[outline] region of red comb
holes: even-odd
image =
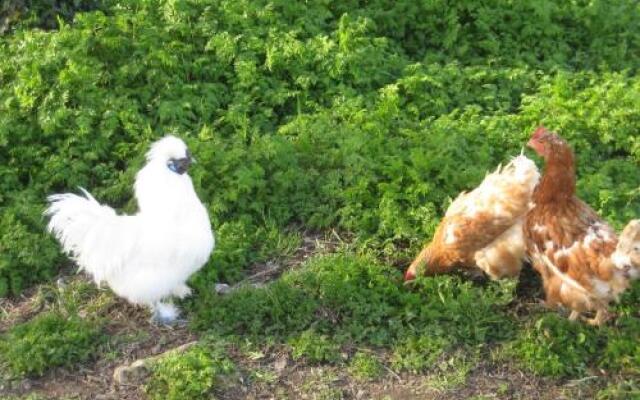
[[[544,126],[539,126],[535,131],[532,136],[533,139],[537,139],[546,135],[550,133],[549,132]]]

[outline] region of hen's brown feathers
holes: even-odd
[[[526,214],[524,225],[524,234],[527,253],[534,267],[542,275],[547,303],[553,306],[562,305],[572,310],[572,317],[582,312],[597,311],[597,317],[590,322],[602,324],[607,303],[616,298],[627,286],[627,280],[619,272],[612,258],[618,242],[615,231],[586,204],[575,196],[575,170],[573,154],[567,143],[558,136],[547,131],[546,135],[540,135],[537,130],[528,144],[545,158],[546,165],[544,173],[533,194],[534,207]]]
[[[477,266],[483,270],[491,277],[513,276],[519,273],[524,252],[521,224],[525,212],[529,209],[532,191],[539,178],[539,173],[534,163],[523,156],[519,156],[506,166],[488,175],[482,183],[471,192],[461,194],[453,201],[436,230],[433,239],[419,254],[408,269],[405,278],[412,279],[417,273],[435,274],[448,272],[454,268],[463,267],[471,268]]]

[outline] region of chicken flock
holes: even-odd
[[[600,325],[609,319],[608,305],[630,286],[631,281],[640,277],[640,220],[631,220],[618,237],[614,230],[575,194],[576,176],[574,155],[566,140],[540,126],[533,134],[528,144],[545,162],[544,174],[540,174],[534,162],[522,154],[487,176],[478,187],[467,193],[461,193],[448,208],[432,239],[406,270],[405,281],[414,280],[417,275],[446,273],[459,268],[482,271],[493,279],[518,276],[527,260],[541,277],[548,306],[568,309],[572,320],[582,318],[591,324]],[[206,209],[197,196],[187,171],[193,160],[185,143],[176,137],[168,136],[153,143],[147,155],[147,163],[137,174],[134,188],[139,210],[136,215],[117,215],[112,208],[100,204],[83,188],[83,196],[68,193],[49,196],[49,206],[44,214],[50,217],[48,229],[60,242],[64,251],[99,285],[104,282],[118,295],[135,304],[144,304],[152,309],[156,322],[172,323],[179,312],[167,299],[173,296],[181,298],[191,294],[186,280],[207,262],[214,247],[214,238]]]
[[[592,209],[575,195],[576,177],[574,155],[568,143],[558,135],[540,126],[533,134],[527,145],[543,158],[545,165],[544,174],[540,175],[534,163],[523,155],[517,157],[504,167],[487,176],[477,188],[468,193],[462,193],[453,201],[436,230],[432,240],[413,261],[405,273],[405,281],[411,281],[418,274],[439,274],[462,268],[479,268],[493,279],[518,276],[523,263],[528,260],[542,279],[547,305],[554,308],[564,308],[570,311],[569,318],[573,320],[583,317],[589,324],[600,325],[608,319],[608,305],[630,286],[631,281],[640,277],[640,220],[633,220],[625,227],[620,236]],[[592,318],[585,318],[586,313],[596,313]]]

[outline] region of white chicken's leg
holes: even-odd
[[[176,306],[170,303],[163,303],[158,301],[154,303],[151,307],[153,313],[151,321],[162,325],[169,325],[175,323],[178,316],[180,312]]]
[[[172,294],[177,297],[177,298],[182,299],[191,295],[192,291],[190,287],[183,283],[184,284],[180,284],[173,289]]]

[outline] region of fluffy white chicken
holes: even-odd
[[[186,282],[189,276],[201,268],[207,261],[214,247],[214,239],[207,211],[197,196],[190,178],[186,172],[193,160],[184,142],[173,136],[166,136],[153,144],[146,155],[147,163],[137,174],[134,188],[139,210],[137,214],[119,216],[111,207],[99,204],[86,190],[82,189],[84,196],[68,193],[48,196],[50,205],[44,214],[51,217],[47,228],[59,240],[65,253],[74,259],[81,269],[90,274],[99,286],[104,281],[118,295],[135,304],[143,304],[152,308],[156,322],[169,323],[175,320],[179,313],[175,305],[161,301],[172,295],[181,298],[189,295],[191,291]]]

